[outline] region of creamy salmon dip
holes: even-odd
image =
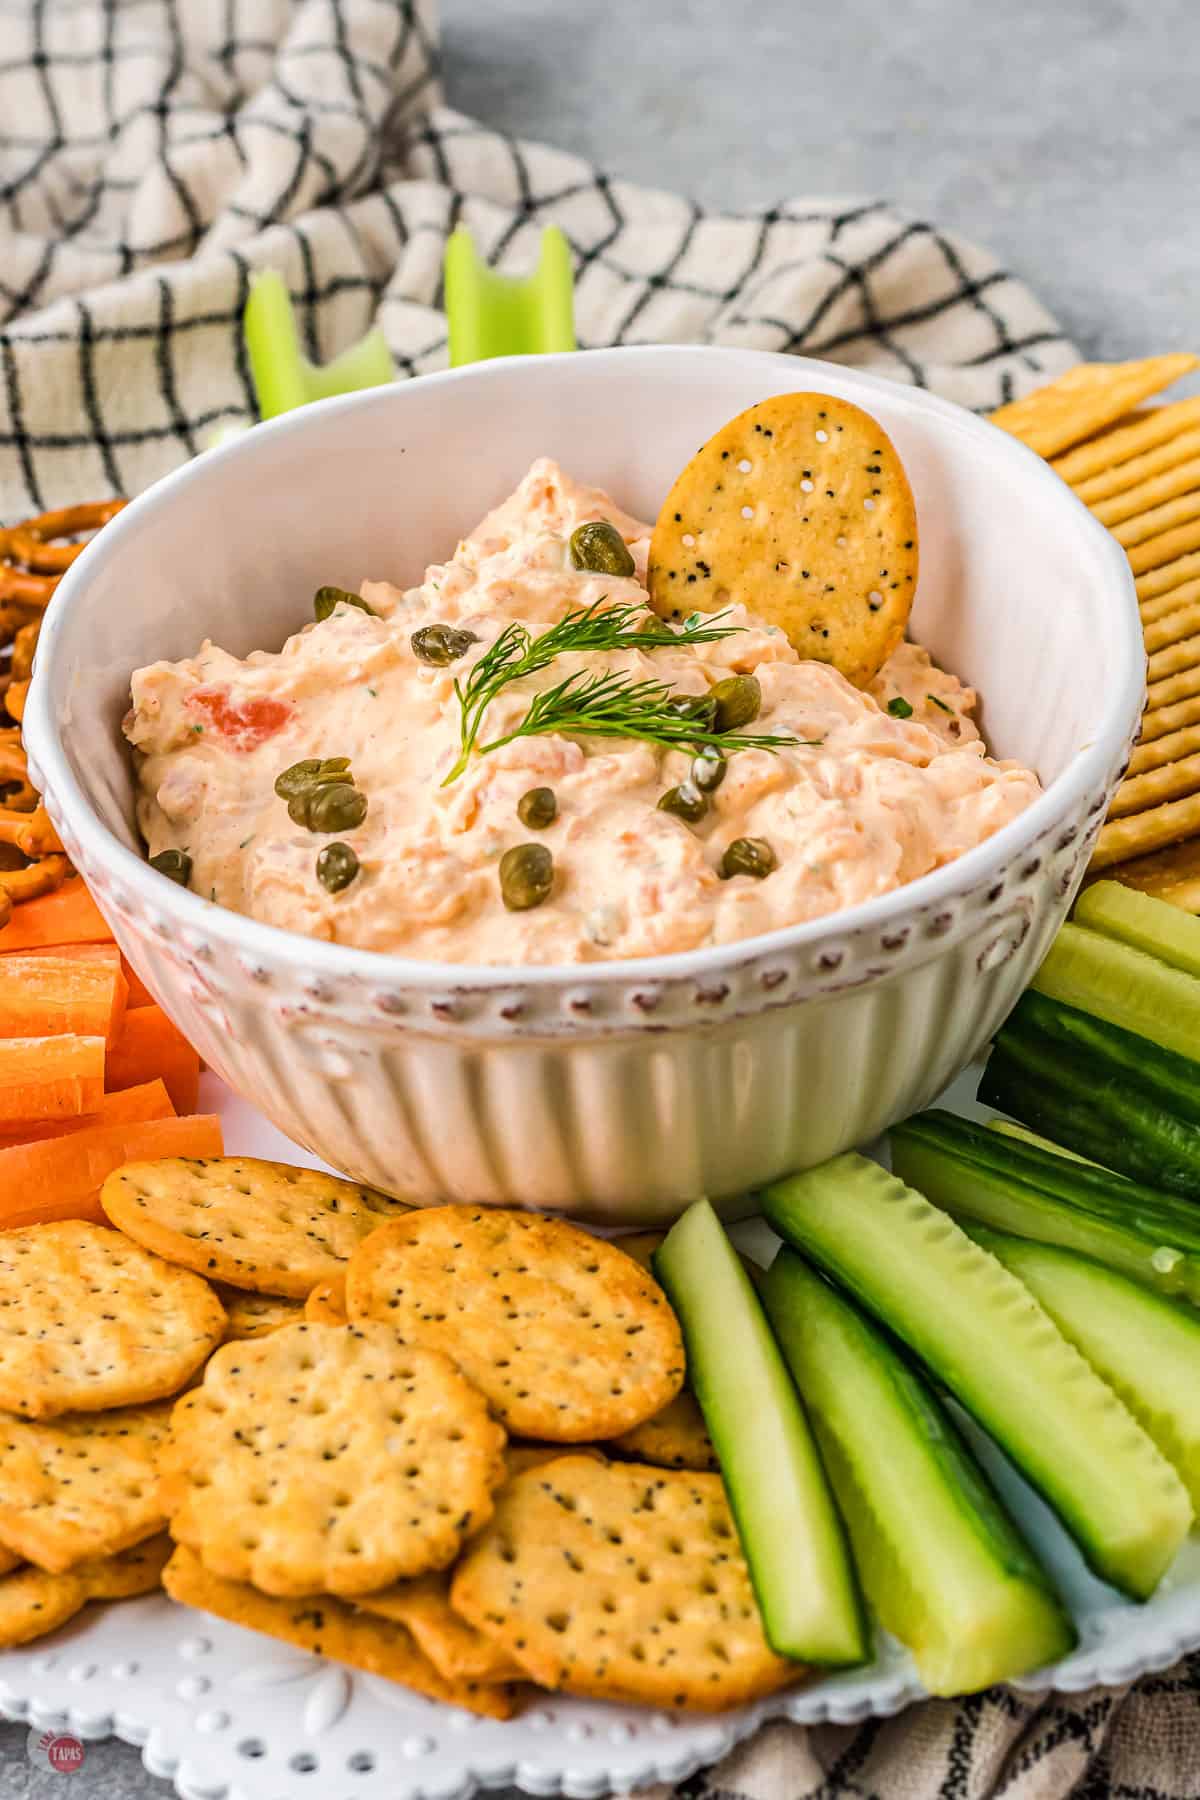
[[[194,892],[245,915],[316,938],[445,963],[558,964],[655,955],[740,940],[867,901],[952,861],[1017,816],[1041,791],[1035,775],[1015,762],[990,759],[973,718],[977,695],[906,642],[862,692],[825,664],[800,659],[782,632],[738,606],[721,623],[740,628],[717,642],[560,655],[550,667],[505,687],[490,704],[480,742],[504,736],[526,717],[532,696],[579,670],[633,674],[695,697],[737,673],[757,677],[762,703],[750,731],[794,739],[783,747],[736,750],[695,823],[657,806],[665,791],[691,780],[692,753],[640,739],[561,734],[523,736],[470,759],[459,777],[443,785],[460,754],[461,708],[454,688],[515,620],[536,636],[573,610],[601,602],[645,608],[649,528],[545,459],[414,589],[367,580],[360,591],[371,612],[344,602],[272,651],[237,659],[208,641],[192,659],[151,664],[135,673],[125,730],[137,760],[139,823],[152,857],[173,850]],[[322,834],[295,822],[274,784],[283,771],[304,759],[346,757],[366,814],[353,828]],[[507,850],[540,843],[552,858],[552,882],[542,902],[514,911],[502,897],[499,866]],[[573,567],[568,540],[580,524],[608,520],[632,553],[632,575],[599,574]],[[414,650],[414,634],[435,623],[472,639],[448,666],[433,666]],[[317,873],[318,854],[334,838],[353,852],[354,877],[334,892]],[[731,844],[747,839],[770,847],[769,874],[721,873]],[[552,823],[533,830],[519,818],[518,805],[533,788],[550,788],[557,808]]]

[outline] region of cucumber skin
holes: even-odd
[[[1076,922],[1151,955],[1186,974],[1200,977],[1200,921],[1168,902],[1130,888],[1117,881],[1105,880],[1093,884],[1080,895],[1073,912]]]
[[[1064,1523],[1088,1564],[1099,1577],[1134,1599],[1145,1600],[1153,1593],[1193,1521],[1192,1507],[1181,1481],[1134,1419],[1061,1334],[1019,1281],[979,1251],[980,1277],[986,1265],[1012,1289],[1008,1313],[1024,1312],[1032,1329],[1036,1318],[1040,1355],[1059,1355],[1077,1388],[1076,1413],[1088,1402],[1087,1388],[1111,1415],[1110,1434],[1120,1425],[1124,1442],[1162,1481],[1160,1534],[1148,1538],[1143,1517],[1140,1538],[1124,1549],[1108,1544],[1094,1523],[1092,1491],[1086,1493],[1079,1480],[1064,1482],[1041,1429],[1030,1448],[995,1423],[994,1387],[948,1346],[937,1347],[936,1305],[903,1314],[905,1302],[897,1304],[898,1276],[877,1259],[869,1276],[863,1276],[862,1253],[853,1249],[853,1232],[840,1223],[850,1209],[833,1206],[828,1189],[840,1183],[848,1187],[862,1174],[889,1179],[881,1168],[850,1152],[820,1167],[770,1185],[762,1195],[764,1216],[784,1240],[816,1263],[887,1325],[995,1438]],[[816,1194],[825,1212],[825,1225],[805,1217],[805,1190]],[[946,1212],[939,1216],[965,1249],[979,1250]],[[937,1217],[940,1211],[920,1193],[909,1188],[906,1201]],[[881,1303],[877,1292],[881,1280],[892,1285],[894,1298]],[[1126,1503],[1126,1490],[1110,1482],[1108,1491]],[[1117,1535],[1131,1528],[1132,1515],[1127,1512]],[[1081,1461],[1095,1457],[1095,1442]],[[873,1235],[870,1220],[863,1239]],[[835,1211],[839,1222],[829,1226]]]
[[[1034,990],[1186,1057],[1200,1058],[1200,980],[1171,968],[1157,958],[1111,938],[1068,922],[1062,926],[1032,982]]]
[[[891,1133],[892,1163],[898,1175],[969,1228],[978,1225],[1087,1256],[1159,1293],[1182,1296],[1200,1305],[1200,1256],[1176,1246],[1166,1233],[1139,1233],[1132,1221],[1123,1225],[1024,1180],[1021,1176],[972,1158],[935,1130],[912,1129],[933,1115],[921,1115]],[[1166,1249],[1178,1258],[1167,1266],[1156,1268],[1152,1259]]]
[[[1071,1151],[1091,1158],[1098,1167],[1110,1167],[1121,1151],[1113,1147],[1106,1121],[1072,1096],[1063,1094],[1060,1088],[1033,1074],[1011,1039],[1001,1036],[994,1044],[978,1086],[977,1099],[981,1105],[993,1107],[1046,1136],[1052,1135]],[[1087,1153],[1080,1149],[1086,1143]]]
[[[913,1651],[922,1681],[930,1693],[947,1697],[982,1689],[1067,1655],[1078,1641],[1073,1624],[1049,1576],[1031,1551],[946,1411],[923,1379],[860,1308],[785,1244],[767,1272],[762,1290],[769,1318],[802,1394],[845,1518],[863,1577],[873,1563],[868,1542],[875,1534],[902,1560],[903,1549],[877,1520],[882,1508],[854,1503],[859,1482],[851,1450],[824,1407],[805,1391],[814,1346],[805,1347],[801,1310],[811,1318],[817,1302],[879,1380],[889,1386],[899,1430],[908,1430],[955,1510],[979,1547],[981,1584],[994,1572],[997,1588],[1022,1585],[1030,1588],[1030,1609],[1045,1612],[1033,1642],[1006,1660],[1002,1646],[992,1641],[982,1653],[973,1642],[957,1645],[950,1636],[951,1620],[942,1620],[940,1637],[926,1628],[924,1645],[919,1623],[902,1618],[886,1594],[867,1592],[882,1624]],[[944,1589],[922,1596],[935,1619]],[[870,1448],[886,1459],[887,1441]],[[845,1351],[835,1365],[844,1375]],[[1007,1598],[998,1590],[997,1607]]]
[[[1005,1028],[997,1038],[978,1090],[980,1103],[998,1108],[1119,1174],[1187,1197],[1200,1192],[1200,1126],[1179,1118],[1135,1087],[1132,1081],[1101,1058],[1073,1050],[1067,1053],[1048,1037],[1024,1025]]]
[[[915,1116],[892,1129],[893,1141],[915,1137],[952,1148],[955,1152],[1050,1195],[1063,1199],[1105,1221],[1130,1225],[1158,1244],[1165,1242],[1200,1254],[1200,1211],[1188,1201],[1115,1172],[1087,1159],[1067,1159],[995,1132],[938,1108]]]
[[[1089,1258],[972,1225],[969,1234],[1024,1282],[1061,1330],[1124,1401],[1181,1476],[1196,1508],[1200,1508],[1200,1317],[1190,1309]],[[1153,1365],[1144,1373],[1110,1345],[1110,1338],[1120,1342],[1122,1317],[1139,1342],[1138,1352]],[[1163,1391],[1162,1370],[1168,1367],[1178,1377],[1179,1399]],[[1197,1397],[1192,1420],[1185,1419],[1187,1397]],[[1079,1290],[1088,1289],[1086,1311]]]
[[[1052,1039],[1073,1052],[1104,1062],[1120,1078],[1176,1116],[1200,1125],[1200,1063],[1127,1030],[1029,989],[1021,998],[999,1036],[1027,1030]]]
[[[679,1320],[686,1351],[689,1384],[703,1414],[719,1460],[726,1493],[748,1568],[768,1641],[777,1653],[809,1665],[833,1668],[858,1666],[871,1655],[869,1626],[845,1530],[798,1394],[766,1317],[758,1292],[708,1201],[693,1202],[652,1256],[653,1270]],[[845,1609],[845,1645],[839,1652],[814,1655],[810,1646],[801,1651],[777,1642],[772,1634],[772,1595],[743,1496],[743,1485],[736,1464],[717,1404],[707,1351],[692,1308],[692,1297],[684,1293],[676,1275],[670,1242],[683,1224],[699,1213],[715,1232],[714,1250],[727,1252],[729,1272],[738,1288],[768,1368],[773,1369],[784,1392],[793,1399],[803,1443],[807,1445],[818,1496],[824,1496],[825,1516],[819,1525],[840,1565],[830,1571],[831,1586],[838,1588],[837,1603]]]

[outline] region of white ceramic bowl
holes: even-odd
[[[403,1197],[531,1204],[615,1222],[666,1220],[700,1193],[735,1205],[751,1186],[869,1139],[937,1094],[989,1037],[1031,976],[1075,889],[1137,725],[1145,658],[1126,557],[1044,464],[998,430],[925,393],[827,364],[757,353],[671,346],[492,362],[306,408],[261,428],[164,479],[113,522],[64,579],[44,629],[25,723],[32,764],[51,816],[135,969],[213,1067],[287,1133],[345,1171]],[[412,584],[544,453],[651,519],[678,469],[716,427],[756,399],[804,386],[843,396],[877,415],[902,455],[918,499],[922,557],[913,633],[985,696],[982,719],[993,750],[1033,765],[1047,790],[1022,816],[951,866],[851,911],[727,946],[638,961],[533,969],[433,965],[308,940],[225,911],[157,876],[142,860],[134,826],[131,769],[120,727],[135,666],[190,654],[206,634],[237,654],[278,645],[304,619],[314,586],[380,576]]]

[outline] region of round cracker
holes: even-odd
[[[647,581],[653,607],[663,616],[678,619],[739,604],[783,630],[801,657],[831,664],[858,687],[866,686],[902,639],[916,593],[919,533],[912,493],[900,457],[877,421],[849,402],[821,393],[795,393],[766,399],[735,417],[704,445],[680,473],[658,517],[650,548]]]
[[[304,1317],[308,1322],[322,1324],[343,1325],[348,1322],[345,1307],[345,1275],[338,1275],[320,1283],[309,1292],[304,1305]]]
[[[157,1456],[169,1432],[170,1402],[65,1416],[49,1422],[0,1417],[0,1543],[24,1559],[52,1573],[63,1573],[84,1562],[118,1554],[159,1531],[164,1524],[157,1500]]]
[[[87,1603],[89,1595],[85,1584],[73,1574],[54,1575],[33,1567],[22,1567],[0,1580],[0,1649],[12,1648],[48,1635],[80,1611]]]
[[[624,1252],[564,1221],[502,1209],[454,1205],[420,1210],[379,1229],[355,1252],[347,1272],[346,1299],[351,1321],[386,1321],[406,1340],[446,1352],[488,1398],[501,1421],[516,1435],[564,1444],[615,1436],[656,1413],[674,1397],[683,1382],[684,1360],[680,1328],[661,1288]]]
[[[209,1283],[140,1247],[116,1230],[85,1222],[63,1221],[0,1232],[0,1409],[33,1419],[140,1404],[177,1393],[222,1339],[225,1313]]]
[[[354,1247],[380,1224],[412,1209],[367,1187],[314,1170],[254,1158],[224,1157],[203,1159],[169,1158],[124,1165],[105,1180],[100,1201],[110,1221],[134,1240],[172,1262],[235,1287],[303,1301],[317,1283],[342,1272]]]
[[[337,1663],[343,1663],[432,1699],[495,1719],[509,1719],[517,1709],[521,1690],[517,1686],[448,1680],[439,1674],[405,1625],[367,1614],[326,1594],[298,1601],[265,1596],[251,1587],[214,1576],[187,1548],[178,1546],[163,1573],[163,1583],[173,1600]]]
[[[504,1432],[488,1415],[486,1402],[446,1356],[406,1344],[388,1326],[336,1327],[297,1322],[255,1341],[226,1344],[209,1362],[202,1385],[176,1403],[169,1442],[161,1455],[159,1501],[176,1540],[194,1549],[210,1572],[275,1596],[364,1594],[451,1563],[468,1536],[491,1517],[493,1491],[504,1480]]]
[[[227,1314],[226,1341],[243,1341],[265,1336],[287,1324],[296,1322],[308,1315],[299,1300],[264,1294],[216,1283],[214,1288]]]
[[[774,1654],[767,1641],[720,1475],[657,1470],[633,1464],[599,1462],[575,1455],[529,1471],[506,1484],[489,1527],[474,1539],[452,1577],[450,1599],[455,1611],[486,1633],[545,1687],[600,1699],[721,1711],[802,1679],[804,1667]]]
[[[660,1467],[698,1472],[718,1472],[720,1465],[700,1408],[692,1393],[685,1389],[655,1416],[606,1443],[602,1448],[621,1458]]]

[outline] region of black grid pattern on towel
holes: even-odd
[[[0,0],[0,519],[78,498],[137,491],[202,448],[220,426],[256,416],[239,323],[252,271],[270,265],[287,276],[308,353],[328,358],[378,320],[403,376],[443,367],[447,351],[440,305],[440,258],[447,231],[465,220],[497,267],[528,267],[543,223],[560,223],[576,257],[578,330],[583,345],[695,340],[823,356],[880,370],[986,410],[1070,363],[1075,354],[1028,291],[976,248],[881,201],[786,201],[755,214],[704,214],[686,201],[611,178],[568,154],[507,139],[441,106],[436,32],[425,0],[299,0],[289,8],[245,0]]]

